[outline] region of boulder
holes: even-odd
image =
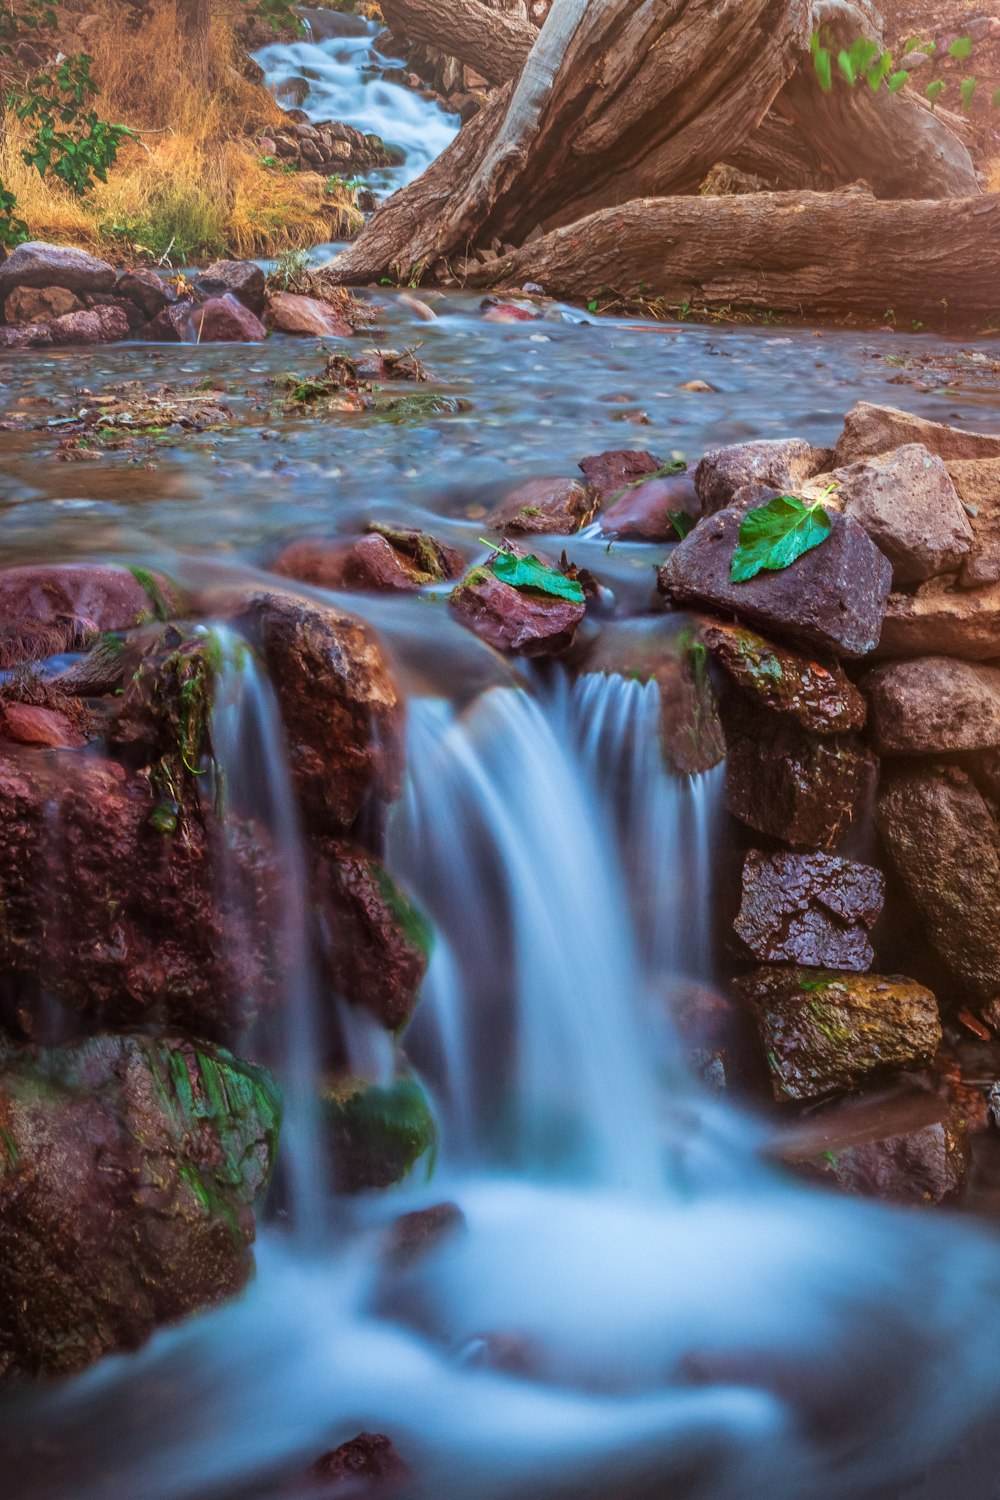
[[[77,248],[53,245],[42,242],[30,241],[17,246],[0,266],[0,302],[5,303],[8,296],[17,287],[47,288],[58,287],[80,296],[84,292],[110,291],[115,285],[118,275],[109,264]]]
[[[823,854],[767,854],[753,850],[747,854],[743,866],[741,907],[734,923],[735,932],[756,959],[769,963],[787,962],[812,967],[847,969],[864,973],[875,959],[868,935],[882,911],[885,892],[885,877],[874,867]]]
[[[1000,583],[980,588],[958,588],[948,578],[938,578],[925,583],[913,594],[890,594],[876,656],[880,658],[910,658],[937,654],[977,661],[1000,657]]]
[[[402,757],[402,704],[380,645],[365,624],[337,610],[276,591],[256,595],[245,605],[244,620],[249,634],[259,647],[279,701],[288,747],[289,763],[305,825],[312,833],[336,836],[351,829],[369,800],[391,802],[399,793]]]
[[[946,467],[965,510],[971,521],[974,545],[960,567],[958,582],[961,588],[977,588],[1000,582],[1000,457],[992,459],[952,460]]]
[[[894,585],[916,583],[957,568],[973,548],[973,528],[943,461],[916,442],[881,456],[865,459],[835,471],[831,478],[839,483],[833,503],[859,523],[892,563]]]
[[[120,307],[101,305],[53,318],[47,324],[53,344],[88,345],[116,342],[127,338],[130,331],[128,315]]]
[[[461,554],[422,532],[387,527],[374,523],[369,528],[369,534],[359,538],[324,541],[308,539],[293,543],[285,549],[274,564],[274,572],[323,588],[347,590],[396,590],[411,591],[459,577],[465,564]]]
[[[177,297],[167,281],[152,270],[143,268],[127,271],[119,280],[115,288],[116,294],[131,301],[145,318],[152,319],[164,308],[177,301]]]
[[[792,718],[811,734],[828,735],[853,731],[863,726],[868,712],[865,699],[834,660],[820,661],[771,642],[742,625],[708,621],[701,629],[701,637],[714,659],[746,696],[762,707]]]
[[[932,453],[945,460],[989,458],[1000,458],[1000,436],[973,433],[917,417],[899,409],[859,401],[845,417],[844,427],[834,452],[834,467],[842,467],[860,460],[883,454],[909,444],[921,444]]]
[[[176,605],[167,580],[146,570],[94,564],[28,565],[0,570],[0,669],[70,650],[78,650],[92,643],[101,633],[127,629]]]
[[[916,1070],[930,1065],[943,1035],[934,994],[908,978],[806,968],[801,969],[761,966],[734,982],[736,995],[752,1012],[771,1071],[774,1094],[779,1101],[812,1099],[837,1091],[852,1090],[891,1069]]]
[[[1000,927],[995,916],[1000,907],[1000,832],[987,804],[970,777],[954,765],[896,764],[884,770],[876,806],[876,823],[881,841],[922,917],[929,940],[950,971],[972,997],[985,1000],[1000,992]]]
[[[289,292],[275,292],[268,297],[264,316],[268,327],[277,332],[310,337],[322,337],[326,336],[351,337],[354,329],[333,307],[319,299]]]
[[[12,701],[0,701],[0,738],[15,743],[52,748],[80,748],[88,743],[87,738],[67,714],[44,706]]]
[[[734,700],[723,704],[726,745],[725,800],[730,813],[749,827],[796,847],[833,848],[848,831],[863,796],[870,775],[868,758],[848,739],[841,736],[813,737],[792,720]]]
[[[346,845],[323,839],[315,845],[312,891],[321,926],[321,954],[324,972],[332,988],[352,1004],[366,1006],[388,1030],[396,1031],[409,1021],[427,967],[433,939],[429,925],[419,911],[380,864]]]
[[[871,731],[876,749],[885,754],[918,755],[935,754],[1000,746],[1000,668],[939,656],[933,656],[879,665],[866,674],[862,684],[870,702]]]
[[[83,299],[86,308],[115,308],[124,314],[130,334],[134,334],[146,328],[146,317],[131,299],[120,295],[116,292],[106,293],[85,293]]]
[[[227,294],[211,298],[200,306],[191,310],[190,323],[195,341],[201,343],[226,342],[263,342],[267,336],[267,331],[260,319],[233,295]]]
[[[830,451],[814,448],[801,438],[778,440],[760,440],[727,446],[707,452],[698,465],[694,477],[695,486],[704,514],[708,515],[734,505],[741,509],[746,503],[755,503],[753,497],[761,486],[783,493],[800,494],[806,481],[829,467]]]
[[[254,261],[221,260],[213,263],[200,273],[196,282],[198,290],[210,296],[230,293],[259,317],[263,314],[266,298],[266,276],[260,265]]]
[[[663,543],[679,541],[681,534],[672,518],[679,513],[689,518],[692,526],[700,513],[700,504],[696,495],[692,476],[688,472],[634,483],[598,513],[598,521],[603,533],[617,540]]]
[[[565,535],[575,533],[591,519],[597,502],[595,494],[588,485],[573,479],[552,478],[531,480],[508,492],[490,514],[486,522],[487,527],[503,534],[513,533],[534,534],[547,533]]]
[[[830,535],[784,570],[762,572],[746,582],[731,582],[729,573],[744,513],[729,507],[703,519],[658,571],[659,589],[677,605],[700,605],[737,615],[758,628],[810,644],[839,657],[862,657],[877,646],[891,584],[891,565],[855,520],[833,513]]]
[[[584,476],[585,481],[596,494],[599,505],[603,507],[623,498],[625,491],[631,486],[640,485],[652,475],[661,472],[665,465],[663,460],[646,451],[618,450],[609,450],[599,454],[586,457],[578,465]]]
[[[967,1179],[969,1156],[967,1136],[954,1122],[947,1120],[926,1125],[912,1131],[880,1137],[824,1154],[822,1167],[845,1193],[897,1204],[936,1206],[961,1199]]]
[[[33,288],[29,287],[16,287],[8,296],[4,305],[4,315],[8,324],[17,325],[47,322],[63,315],[82,310],[83,304],[76,295],[62,287]]]
[[[52,343],[51,324],[48,322],[39,323],[15,326],[0,326],[0,349],[32,348]]]
[[[281,1108],[279,1094],[266,1072],[206,1044],[165,1037],[99,1035],[74,1045],[45,1050],[0,1043],[0,1341],[0,1385],[78,1371],[109,1352],[134,1349],[160,1325],[240,1292],[251,1274],[255,1208],[268,1186],[277,1147]]]
[[[175,343],[193,341],[194,336],[191,323],[194,306],[189,300],[175,302],[162,306],[146,327],[144,338],[150,341]]]
[[[488,566],[472,569],[450,594],[449,605],[457,619],[495,649],[535,657],[556,655],[569,649],[585,613],[585,603],[517,588],[496,577]]]
[[[332,1080],[323,1091],[323,1117],[338,1190],[351,1193],[386,1188],[403,1180],[421,1157],[429,1153],[432,1161],[437,1139],[436,1125],[423,1090],[413,1078],[402,1078],[383,1088],[354,1077],[345,1076]]]

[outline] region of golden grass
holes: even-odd
[[[281,120],[281,111],[266,90],[243,77],[236,67],[237,48],[231,28],[224,15],[213,22],[211,74],[199,84],[192,82],[180,53],[171,0],[156,6],[138,37],[126,30],[115,0],[104,0],[98,13],[104,23],[89,30],[85,40],[102,93],[96,105],[102,117],[138,131],[138,140],[125,143],[107,181],[80,200],[51,177],[43,180],[20,159],[26,131],[9,112],[0,126],[0,178],[18,199],[17,213],[27,221],[32,237],[147,252],[156,259],[167,253],[172,263],[229,252],[238,255],[272,255],[286,249],[345,235],[360,225],[352,193],[326,193],[324,179],[309,173],[285,173],[263,167],[252,138]]]

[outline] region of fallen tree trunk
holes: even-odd
[[[473,67],[487,80],[496,84],[507,82],[518,77],[538,35],[537,29],[529,22],[503,11],[492,9],[478,0],[465,0],[443,7],[434,0],[385,0],[380,9],[393,34],[411,43],[426,45]]]
[[[622,297],[662,297],[670,305],[689,301],[709,309],[740,307],[807,317],[854,314],[881,321],[890,307],[898,318],[920,319],[924,324],[978,326],[997,313],[997,290],[1000,285],[1000,195],[961,200],[884,202],[859,189],[832,193],[755,194],[725,198],[684,197],[645,199],[594,214],[486,265],[470,262],[460,269],[465,284],[476,288],[537,282],[551,295],[581,298],[612,290]]]

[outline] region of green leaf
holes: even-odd
[[[668,511],[667,513],[674,530],[682,541],[689,534],[696,524],[696,518],[685,512],[679,511]]]
[[[903,46],[902,56],[905,58],[913,52],[924,45],[921,39],[913,37],[906,40]]]
[[[930,101],[933,108],[946,86],[944,81],[939,79],[932,82],[928,85],[925,91],[925,95]]]
[[[963,60],[969,57],[973,49],[973,42],[971,37],[967,36],[955,39],[948,48],[948,54],[952,57],[959,60]]]
[[[763,570],[780,570],[786,568],[806,552],[822,543],[830,534],[832,527],[831,517],[820,502],[808,504],[794,496],[782,495],[761,506],[750,509],[743,518],[729,576],[732,582],[747,581]]]
[[[906,70],[900,70],[889,77],[888,84],[888,90],[890,94],[894,94],[898,92],[905,86],[910,76]]]
[[[814,53],[814,67],[822,92],[829,93],[832,89],[832,66],[830,50],[819,46]]]
[[[842,49],[838,54],[837,61],[839,67],[848,84],[853,87],[856,81],[856,76],[852,59],[850,55],[846,50]]]
[[[516,588],[533,590],[583,604],[585,596],[581,585],[549,566],[533,555],[521,559],[509,552],[497,552],[491,562],[492,571],[498,578]]]
[[[960,88],[960,93],[963,111],[968,113],[971,107],[972,101],[976,91],[977,85],[977,79],[974,77],[967,77],[962,82]]]
[[[849,53],[849,58],[856,77],[865,73],[874,60],[879,57],[880,51],[879,46],[866,36],[859,36],[851,47]]]
[[[887,50],[868,68],[866,76],[872,92],[877,92],[882,82],[892,71],[892,54]]]

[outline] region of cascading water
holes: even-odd
[[[58,1452],[79,1500],[275,1500],[307,1459],[364,1429],[388,1433],[413,1469],[405,1500],[661,1500],[666,1493],[690,1500],[885,1500],[974,1420],[1000,1405],[992,1331],[1000,1305],[1000,1265],[993,1242],[971,1230],[817,1193],[778,1176],[755,1157],[753,1125],[677,1082],[693,1142],[682,1163],[662,1109],[664,1044],[655,1035],[656,995],[663,972],[702,977],[694,915],[705,911],[709,853],[696,842],[710,823],[711,777],[696,792],[671,779],[641,747],[656,720],[656,691],[604,677],[541,694],[493,688],[460,713],[438,700],[412,703],[408,790],[390,839],[390,864],[434,916],[441,957],[404,1045],[421,1063],[443,1108],[446,1150],[438,1178],[392,1197],[356,1202],[321,1256],[305,1257],[283,1234],[263,1233],[258,1278],[245,1297],[16,1410],[42,1465],[14,1473],[12,1496],[54,1500],[66,1491],[46,1483],[45,1456]],[[259,762],[281,753],[268,694],[237,643],[221,676],[215,731],[234,808],[245,794],[285,806]],[[677,842],[686,820],[691,846],[685,921],[641,939],[629,887],[686,858]],[[459,1205],[465,1221],[414,1261],[393,1255],[390,1225],[398,1212],[449,1199]],[[647,832],[646,852],[633,864],[635,834]],[[104,1439],[113,1410],[115,1446]]]
[[[306,11],[311,34],[300,41],[270,44],[256,54],[269,88],[283,102],[290,103],[289,90],[295,88],[295,100],[311,120],[344,122],[367,134],[374,134],[402,154],[402,164],[370,175],[371,186],[391,191],[413,180],[446,148],[457,132],[459,121],[431,99],[383,76],[384,69],[402,65],[381,55],[373,45],[380,28],[360,17],[340,16],[336,12]]]

